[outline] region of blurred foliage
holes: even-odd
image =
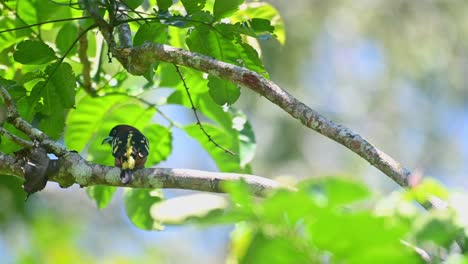
[[[63,140],[68,149],[77,151],[91,161],[113,166],[109,147],[100,143],[114,125],[124,123],[137,127],[148,137],[152,151],[147,165],[152,166],[167,159],[173,151],[173,130],[178,129],[197,141],[210,156],[220,171],[250,173],[257,145],[255,134],[273,134],[277,140],[265,149],[267,166],[272,171],[285,166],[288,159],[297,159],[307,147],[289,121],[258,117],[253,123],[247,117],[256,114],[257,96],[247,96],[240,105],[233,106],[244,91],[234,84],[187,68],[180,69],[187,88],[172,64],[156,63],[142,78],[130,76],[117,62],[107,63],[106,48],[89,19],[49,22],[48,21],[87,16],[80,2],[37,0],[0,1],[0,83],[7,88],[16,102],[22,117],[55,139]],[[295,6],[288,1],[272,1],[295,20],[284,21],[274,5],[263,2],[235,0],[145,1],[115,1],[128,10],[134,45],[149,42],[167,44],[197,52],[255,71],[266,77],[280,78],[294,89],[301,87],[298,76],[309,54],[322,59],[314,76],[318,79],[338,75],[337,88],[351,79],[356,71],[370,69],[378,79],[395,78],[380,85],[393,89],[398,83],[423,87],[422,92],[432,96],[442,96],[464,106],[468,97],[465,87],[467,22],[466,17],[467,4],[462,1],[355,1],[347,0],[325,1],[301,1]],[[144,189],[127,189],[124,194],[125,211],[132,224],[143,230],[162,230],[165,224],[235,224],[226,263],[422,263],[431,257],[430,263],[468,263],[468,241],[467,194],[450,191],[435,180],[429,179],[409,189],[378,200],[364,185],[341,177],[305,181],[299,184],[297,192],[278,190],[261,199],[254,198],[244,182],[226,185],[229,201],[218,195],[194,195],[165,199],[160,190]],[[25,207],[21,179],[0,175],[0,227],[6,236],[0,240],[7,243],[7,249],[16,253],[15,263],[79,263],[88,262],[113,263],[156,262],[160,257],[151,249],[139,258],[127,258],[114,251],[112,256],[97,259],[93,251],[80,246],[78,239],[82,230],[72,214],[59,215]],[[176,105],[191,109],[186,87],[190,92],[195,107],[202,117],[202,124],[215,141],[238,154],[232,157],[209,142],[196,123],[180,124],[164,113],[164,106]],[[377,99],[373,89],[362,91],[365,104],[352,104],[351,116],[362,105],[369,114],[381,114],[380,108],[391,103],[388,88]],[[340,44],[352,51],[348,54],[364,53],[384,64],[357,65],[340,59],[346,52],[334,57],[326,53]],[[109,205],[117,189],[106,186],[93,186],[85,190],[101,210]],[[87,55],[92,63],[91,73],[85,72],[78,56],[77,44],[79,33],[89,29]],[[325,110],[334,113],[340,104],[327,99],[325,91],[311,95],[322,103]],[[0,151],[12,154],[19,146],[2,137]],[[90,74],[97,94],[87,94],[83,88],[85,74]],[[9,233],[17,218],[24,220],[24,234]],[[414,203],[425,204],[439,200],[441,206],[425,212]],[[358,74],[358,83],[365,89],[376,84]],[[3,124],[5,129],[21,137],[26,137],[10,125]],[[107,20],[112,14],[103,6],[98,7]],[[169,88],[170,94],[153,96],[163,88]],[[319,39],[312,52],[303,50]],[[442,87],[452,92],[448,93],[433,92]],[[411,114],[404,111],[400,119],[411,118]],[[305,80],[321,89],[320,82]],[[32,27],[21,27],[43,22],[48,23]],[[34,204],[29,206],[44,209],[43,205]],[[308,171],[314,166],[305,161]],[[335,73],[326,70],[336,66]],[[431,150],[439,147],[429,143]],[[150,19],[136,21],[143,16]],[[105,234],[112,241],[112,234]],[[422,151],[427,155],[433,151]]]
[[[454,220],[466,214],[465,208],[455,209],[450,203],[443,208],[429,210],[425,212],[409,199],[412,193],[420,191],[413,189],[396,193],[390,205],[385,199],[375,202],[370,202],[371,194],[367,188],[361,184],[342,178],[326,178],[306,181],[298,184],[299,191],[278,190],[259,200],[252,200],[248,186],[245,182],[231,183],[225,187],[230,196],[232,204],[223,210],[216,209],[202,217],[198,216],[187,217],[181,223],[189,222],[201,224],[228,223],[236,223],[236,229],[232,232],[230,252],[227,263],[414,263],[445,263],[445,259],[453,259],[451,263],[465,263],[458,256],[467,252],[468,225]],[[420,185],[434,184],[434,180],[430,179]]]

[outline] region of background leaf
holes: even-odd
[[[57,47],[61,53],[61,55],[64,55],[71,47],[78,36],[78,27],[73,23],[67,23],[62,26],[57,35],[56,40],[55,42]],[[76,43],[67,55],[68,57],[74,55],[77,51],[77,47],[78,43]]]
[[[95,201],[98,208],[101,209],[105,208],[110,202],[114,194],[117,189],[117,187],[96,185],[97,186],[90,186],[86,188],[86,192],[90,198],[91,198]]]
[[[192,124],[184,127],[184,131],[189,135],[198,141],[207,152],[208,152],[215,162],[220,170],[226,172],[241,172],[242,170],[240,166],[239,157],[231,155],[225,152],[221,149],[217,147],[211,142],[209,142],[206,136],[201,131],[197,124]],[[238,148],[238,142],[236,137],[234,133],[229,133],[218,128],[210,124],[204,123],[203,125],[205,129],[215,142],[228,149],[232,151],[237,152]]]
[[[133,188],[125,190],[124,197],[126,212],[132,223],[139,228],[146,230],[151,230],[155,228],[154,221],[150,213],[150,209],[154,204],[160,202],[164,198],[162,192],[159,190]]]
[[[39,129],[43,131],[45,133],[51,138],[55,140],[58,140],[61,136],[64,130],[65,124],[66,111],[62,110],[61,111],[57,111],[47,116],[42,117],[39,122]]]
[[[168,34],[167,31],[167,25],[165,25],[158,23],[146,23],[142,25],[141,25],[135,35],[133,41],[135,46],[136,46],[143,44],[146,40],[147,42],[165,44],[167,39]]]
[[[172,0],[158,0],[156,1],[158,6],[159,11],[167,11],[170,6],[172,5]]]
[[[159,163],[160,162],[167,159],[170,154],[172,150],[172,134],[170,129],[161,125],[157,124],[150,124],[143,129],[142,132],[148,140],[150,144],[150,153],[147,160],[146,166],[149,167]]]
[[[236,85],[228,81],[210,75],[209,78],[208,86],[210,89],[209,93],[216,103],[220,105],[226,105],[224,104],[230,105],[234,103],[239,98],[240,94],[240,88]]]
[[[16,50],[13,55],[13,58],[18,62],[24,64],[31,64],[33,65],[44,64],[53,60],[56,59],[55,53],[52,48],[40,41],[36,40],[26,40],[21,42],[17,45]]]
[[[274,33],[278,42],[284,45],[286,37],[285,32],[285,27],[284,22],[279,13],[277,9],[270,4],[265,2],[251,2],[244,4],[245,8],[237,11],[231,18],[233,23],[245,21],[247,18],[251,19],[251,26],[256,28],[258,30],[267,30],[265,22],[257,21],[252,21],[255,19],[264,19],[270,21],[270,25],[274,27]]]
[[[69,63],[62,63],[57,67],[56,63],[47,67],[45,71],[49,76],[50,80],[46,89],[53,89],[58,96],[55,100],[51,100],[50,104],[59,104],[66,108],[71,108],[75,106],[76,80],[72,69]]]
[[[238,9],[239,5],[243,3],[245,1],[241,0],[216,0],[214,6],[213,11],[214,17],[218,20],[224,17],[228,16],[233,13]]]
[[[240,37],[239,33],[231,31],[229,36],[225,33],[220,33],[223,28],[221,26],[221,30],[215,31],[205,25],[199,25],[190,31],[186,39],[186,43],[190,50],[196,52],[210,56],[220,60],[253,70],[261,74],[266,74],[266,71],[255,49],[254,49],[249,45],[239,41]]]
[[[181,0],[182,3],[184,7],[188,14],[191,14],[200,11],[204,8],[206,1],[207,0]]]
[[[298,247],[294,245],[294,243],[286,237],[269,237],[263,231],[259,231],[254,234],[251,242],[245,255],[238,263],[270,263],[274,264],[291,263],[311,263],[307,256],[307,252],[305,252]]]
[[[143,2],[143,0],[125,0],[121,1],[126,4],[125,5],[132,9],[135,9],[140,6]]]
[[[254,132],[250,123],[247,119],[247,116],[240,111],[238,111],[233,114],[233,128],[238,131],[239,145],[239,150],[240,166],[244,167],[254,159],[256,148],[256,142]]]

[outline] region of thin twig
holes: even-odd
[[[144,99],[137,95],[131,95],[127,93],[121,92],[112,92],[101,95],[104,96],[120,95],[127,96],[135,99],[146,105],[151,108],[154,108],[159,115],[169,123],[169,127],[173,126],[182,129],[182,126],[173,120],[162,111],[159,108],[160,105],[155,104],[148,101]]]
[[[217,148],[219,148],[227,153],[232,154],[230,155],[236,156],[236,154],[230,150],[223,147],[215,141],[212,139],[211,135],[209,135],[203,126],[201,122],[197,112],[195,106],[184,77],[181,72],[179,68],[176,64],[173,64],[177,72],[181,79],[187,95],[189,99],[194,115],[197,121],[197,124],[202,132],[207,137],[209,142],[213,143]]]
[[[68,54],[78,42],[81,38],[83,36],[90,30],[96,27],[98,25],[94,24],[93,24],[81,32],[80,33],[67,50],[62,57],[60,57],[56,64],[54,68],[49,74],[47,79],[45,79],[44,83],[41,88],[41,90],[45,88],[48,83],[61,65]]]
[[[17,136],[9,132],[9,131],[2,127],[0,127],[0,133],[14,142],[19,145],[27,148],[31,148],[35,145],[30,141],[28,141]]]
[[[2,30],[1,29],[0,34],[3,33],[18,30],[29,28],[36,26],[38,26],[51,23],[62,22],[77,20],[88,19],[93,19],[90,17],[88,17],[84,16],[86,17],[69,18],[53,20],[37,23],[19,27],[14,28],[10,29]]]

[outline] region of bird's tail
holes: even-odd
[[[129,169],[123,169],[120,174],[120,177],[122,184],[127,184],[132,181],[133,171]]]

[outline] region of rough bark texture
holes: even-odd
[[[304,125],[333,140],[348,148],[366,160],[403,187],[408,186],[408,179],[410,172],[389,156],[375,147],[358,134],[329,120],[294,97],[279,86],[255,72],[202,55],[170,46],[151,43],[146,43],[132,48],[130,32],[125,25],[119,27],[119,37],[124,47],[117,48],[112,32],[114,28],[101,17],[91,1],[85,1],[85,5],[98,26],[113,54],[129,73],[136,75],[142,75],[148,71],[154,62],[163,61],[192,68],[235,83],[243,87],[248,88],[263,96],[298,120]],[[59,157],[59,161],[52,161],[51,164],[57,168],[57,172],[50,176],[49,180],[55,181],[64,187],[77,183],[83,186],[100,184],[116,186],[122,186],[119,179],[120,169],[89,163],[75,153],[70,152],[61,145],[49,139],[44,133],[33,127],[19,116],[15,104],[5,88],[0,86],[0,94],[3,98],[7,109],[7,121],[28,135],[31,139]],[[135,171],[135,180],[128,187],[149,187],[178,188],[217,192],[223,191],[219,188],[221,182],[244,178],[252,188],[255,194],[262,195],[265,190],[281,187],[278,183],[258,176],[223,173],[204,172],[192,170],[155,168]],[[24,177],[24,172],[14,158],[0,153],[0,173]]]
[[[149,68],[151,64],[157,61],[163,61],[192,68],[232,82],[250,89],[263,96],[298,120],[304,125],[333,140],[348,148],[366,160],[371,164],[380,170],[401,186],[407,186],[410,172],[394,159],[374,146],[358,134],[349,129],[326,118],[300,101],[276,84],[257,73],[247,69],[213,59],[209,57],[181,49],[165,45],[150,43],[146,43],[131,49],[114,49],[114,56],[125,58],[128,63],[124,65],[130,74],[140,75],[145,73]]]
[[[213,192],[224,192],[222,188],[222,182],[235,181],[242,179],[250,186],[252,193],[258,196],[264,196],[267,191],[283,187],[290,188],[282,185],[275,181],[265,178],[253,175],[229,173],[222,173],[185,169],[159,168],[148,168],[135,171],[133,181],[127,185],[123,185],[120,180],[120,168],[94,164],[85,160],[78,154],[73,152],[69,152],[57,160],[52,160],[50,165],[56,168],[53,174],[49,175],[49,181],[57,182],[61,187],[66,188],[76,183],[83,187],[87,186],[98,185],[116,186],[142,188],[167,188],[186,189]],[[24,178],[24,172],[21,162],[10,156],[0,153],[0,175],[11,175]]]

